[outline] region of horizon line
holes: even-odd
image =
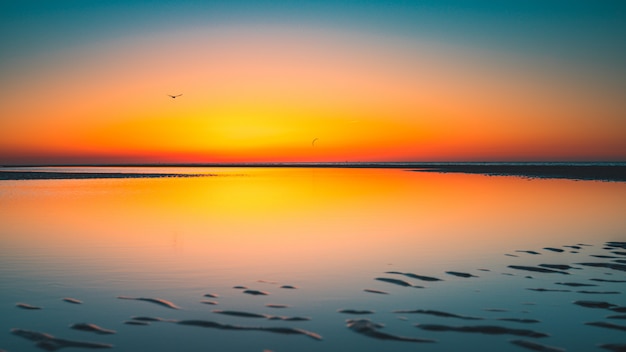
[[[55,163],[1,164],[0,168],[5,167],[341,167],[374,167],[378,166],[383,167],[413,167],[421,165],[429,166],[446,165],[466,165],[479,164],[483,165],[487,164],[494,165],[543,165],[547,164],[556,165],[597,165],[626,164],[626,160],[618,161],[609,161],[605,160],[599,161],[566,161],[562,160],[548,161],[508,161],[503,161],[357,161],[335,162],[237,162],[159,162],[133,163]]]

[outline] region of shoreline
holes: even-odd
[[[57,172],[35,171],[6,171],[0,170],[0,181],[37,180],[85,179],[108,179],[131,178],[160,178],[183,177],[202,177],[215,176],[212,174],[182,174],[160,173],[111,173],[69,172]]]
[[[141,165],[106,165],[56,166],[67,167],[68,171],[49,171],[37,169],[29,169],[35,166],[0,167],[0,180],[34,180],[57,179],[148,178],[173,177],[191,177],[214,176],[210,174],[162,173],[152,173],[92,172],[85,172],[69,171],[74,167],[203,167],[226,168],[258,168],[262,167],[273,168],[360,168],[403,169],[414,172],[428,172],[451,173],[481,174],[493,176],[512,176],[532,178],[586,180],[617,182],[626,182],[626,163],[315,163],[292,163],[270,164],[195,164]],[[38,168],[47,166],[36,166]]]
[[[616,182],[626,182],[626,165],[585,165],[581,164],[565,165],[541,165],[537,164],[525,165],[516,164],[480,165],[467,165],[456,164],[416,169],[411,171],[420,172],[461,173],[472,174],[480,174],[492,176],[512,176],[532,178],[553,179],[588,180]]]

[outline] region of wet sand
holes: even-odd
[[[542,344],[534,340],[551,336],[554,328],[531,316],[519,317],[476,316],[425,308],[398,309],[380,314],[372,309],[339,308],[335,312],[350,317],[345,321],[347,329],[371,339],[394,341],[439,344],[452,338],[450,333],[464,333],[484,335],[510,335],[534,339],[532,340],[508,340],[511,344],[531,350],[542,351],[562,351],[566,349]],[[149,326],[153,323],[171,323],[184,326],[192,326],[219,330],[267,332],[280,335],[302,335],[318,341],[323,341],[321,333],[290,325],[309,321],[313,318],[298,316],[278,316],[246,310],[228,309],[224,310],[211,310],[213,314],[249,320],[283,321],[287,326],[233,324],[209,320],[166,318],[143,316],[133,316],[120,324]],[[97,349],[114,347],[108,343],[63,339],[50,334],[14,327],[10,332],[15,335],[35,342],[37,347],[49,350],[71,347]],[[385,324],[373,320],[356,318],[357,316],[371,315],[378,319],[385,319],[385,313],[413,315],[421,315],[412,326],[426,336],[407,336],[394,332],[392,327],[389,331],[384,331]],[[601,286],[597,282],[605,282],[610,286],[624,281],[611,279],[597,280],[593,283],[553,281],[549,279],[555,273],[564,274],[568,273],[545,268],[561,264],[539,264],[535,266],[509,265],[505,267],[525,271],[530,271],[544,278],[543,283],[572,287]],[[585,309],[600,310],[615,313],[622,313],[626,312],[619,295],[614,303],[601,300],[576,300],[565,303]],[[626,331],[626,326],[618,322],[626,318],[623,314],[612,314],[604,318],[618,321],[597,320],[599,316],[590,321],[580,323],[579,328],[602,329],[609,331]],[[608,270],[605,274],[624,271],[624,266],[605,261],[593,262],[572,263],[579,270]],[[116,335],[117,330],[104,328],[92,323],[76,323],[69,325],[70,329],[101,335]],[[180,306],[161,298],[118,296],[117,299],[143,301],[174,310],[180,310]],[[386,274],[394,274],[429,281],[434,285],[446,285],[436,282],[442,280],[432,276],[426,276],[399,271],[387,271]],[[383,277],[374,277],[376,281],[402,287],[419,287],[403,280]],[[621,341],[608,340],[596,341],[596,345],[606,349],[620,351]],[[452,325],[439,323],[438,318],[449,320],[484,321],[484,324]],[[527,288],[526,290],[541,292],[554,292],[541,294],[558,295],[564,293],[574,293],[570,290],[543,288]],[[626,242],[605,242],[603,250],[612,251],[626,247]],[[506,323],[538,325],[538,330],[508,326]],[[15,307],[35,311],[41,307],[25,303],[17,303]],[[482,278],[466,273],[450,272],[460,280],[473,276],[476,281]],[[577,291],[577,293],[622,294],[622,291]],[[482,311],[515,313],[508,309],[490,308]],[[265,292],[247,289],[251,295],[267,295]],[[288,306],[265,303],[264,307],[276,307],[284,308]],[[606,259],[593,254],[581,254],[575,255]],[[202,296],[216,298],[222,296],[214,293],[209,293]],[[67,297],[62,300],[72,303],[79,300]],[[408,321],[407,317],[397,316],[398,319]],[[559,254],[548,247],[547,251]],[[527,255],[534,256],[530,251],[525,251]],[[368,292],[379,292],[372,290],[364,290]],[[245,286],[235,286],[241,289]]]

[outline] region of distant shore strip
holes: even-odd
[[[213,174],[191,174],[155,173],[111,173],[73,172],[56,172],[34,171],[0,171],[0,180],[47,180],[70,179],[108,179],[131,178],[162,178],[185,177],[197,177],[216,176]]]
[[[413,170],[413,171],[426,172],[462,173],[492,175],[493,176],[514,176],[532,178],[548,178],[561,179],[584,180],[594,180],[616,182],[626,182],[626,165],[622,164],[611,165],[579,164],[549,164],[545,165],[539,164],[532,164],[528,165],[522,164],[453,164],[449,165],[432,166]]]
[[[583,180],[593,180],[615,182],[626,182],[626,163],[285,163],[271,164],[224,164],[158,165],[158,167],[207,167],[222,168],[226,167],[249,168],[265,167],[273,168],[374,168],[405,169],[409,171],[420,172],[455,173],[480,174],[496,176],[512,176],[532,178],[545,178]],[[197,177],[216,176],[216,174],[204,173],[133,173],[111,172],[61,172],[57,171],[23,170],[3,170],[0,166],[0,180],[34,180],[57,179],[93,179],[116,178],[153,178],[176,177]],[[107,165],[105,166],[130,167],[157,167],[157,165]]]

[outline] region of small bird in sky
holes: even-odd
[[[318,139],[319,138],[314,138],[311,143],[311,144],[314,148],[315,144],[315,143]]]
[[[182,94],[174,95],[169,95],[169,94],[167,95],[173,99],[177,98],[178,97],[182,96]]]

